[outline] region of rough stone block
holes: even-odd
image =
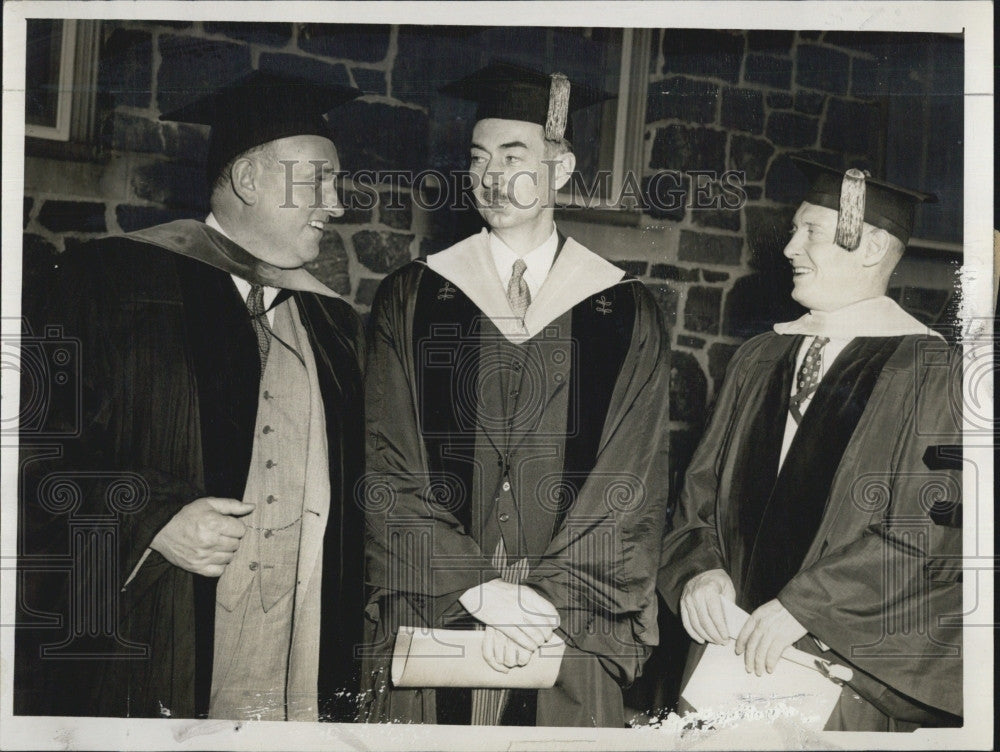
[[[697,350],[702,348],[706,345],[706,340],[702,338],[683,334],[678,334],[676,338],[676,343],[678,346],[685,347]]]
[[[371,306],[381,281],[380,279],[367,278],[363,278],[358,281],[358,286],[354,296],[355,304],[361,306]]]
[[[787,53],[791,48],[794,42],[795,31],[772,31],[755,30],[748,32],[747,36],[748,44],[748,48],[753,51],[765,51],[774,53],[778,53],[782,52]]]
[[[365,170],[407,170],[416,172],[425,168],[427,164],[428,132],[429,127],[427,113],[412,108],[373,102],[354,101],[337,108],[332,124],[342,168],[349,171]]]
[[[320,242],[320,252],[317,258],[307,266],[308,270],[338,294],[345,295],[350,293],[351,286],[349,274],[349,258],[342,237],[335,229],[327,228]]]
[[[730,360],[738,348],[738,346],[724,343],[714,343],[708,348],[709,368],[709,373],[717,393],[724,379],[726,369]]]
[[[668,284],[656,283],[647,285],[647,287],[653,296],[663,315],[664,321],[668,327],[672,329],[676,326],[678,309],[679,292],[674,287]]]
[[[409,230],[412,222],[412,199],[409,193],[405,193],[401,191],[384,191],[379,194],[379,222],[395,229],[404,230]]]
[[[750,265],[756,269],[769,269],[785,267],[788,263],[783,254],[783,250],[790,237],[791,222],[798,205],[777,207],[748,206],[745,210],[746,216],[746,236],[750,257]]]
[[[350,86],[351,82],[346,66],[339,63],[328,63],[318,59],[305,57],[300,55],[284,53],[264,53],[260,55],[259,66],[260,70],[303,78],[309,80],[343,86]]]
[[[391,26],[386,25],[338,24],[319,24],[307,23],[300,27],[298,45],[302,50],[332,58],[368,62],[378,62],[385,59],[388,49]]]
[[[728,209],[724,208],[714,209],[703,209],[696,207],[692,207],[691,216],[693,223],[699,226],[716,228],[733,231],[739,231],[741,224],[740,213],[739,209]]]
[[[700,423],[704,418],[707,390],[707,380],[696,358],[690,353],[674,351],[671,358],[670,390],[670,420],[693,423]]]
[[[814,145],[818,136],[819,122],[817,118],[811,117],[790,112],[772,112],[768,118],[766,132],[767,138],[777,145],[793,147],[804,147]]]
[[[821,146],[826,149],[853,154],[873,155],[877,148],[879,132],[879,111],[877,105],[851,101],[838,98],[831,98],[829,104],[821,138]]]
[[[722,99],[721,116],[720,120],[723,127],[759,134],[763,132],[764,126],[764,116],[763,96],[761,92],[753,89],[727,87],[723,92]]]
[[[240,22],[205,22],[204,27],[206,32],[210,34],[222,34],[234,39],[250,43],[270,46],[283,47],[291,40],[293,26],[289,23],[276,23],[256,22],[252,23]]]
[[[157,76],[157,103],[161,113],[189,102],[197,92],[213,90],[247,72],[250,68],[250,51],[247,45],[183,36],[165,35],[160,37],[159,46],[161,60]]]
[[[117,28],[113,30],[103,44],[100,54],[98,66],[98,91],[110,95],[112,106],[124,105],[138,107],[148,107],[151,101],[152,81],[152,36],[149,32]]]
[[[153,206],[120,205],[115,208],[117,222],[122,232],[130,232],[181,219],[204,219],[205,213],[195,209],[166,209]]]
[[[711,123],[715,121],[719,92],[719,85],[713,83],[680,76],[675,76],[663,80],[650,83],[648,90],[646,122],[668,119],[675,119],[697,123]]]
[[[757,181],[763,179],[769,161],[775,150],[767,140],[736,134],[731,137],[730,146],[730,163],[733,168],[744,173],[747,181]]]
[[[645,178],[642,187],[644,207],[644,213],[653,218],[679,222],[685,218],[690,179],[676,170],[667,170]]]
[[[708,287],[692,287],[688,289],[684,313],[684,327],[687,331],[713,334],[717,334],[720,326],[721,314],[722,290],[718,288]]]
[[[648,262],[637,260],[612,260],[611,263],[623,270],[628,274],[638,278],[646,275],[649,266]]]
[[[91,232],[95,233],[106,232],[105,205],[99,202],[77,201],[47,200],[41,206],[38,213],[37,220],[42,226],[54,232]]]
[[[352,238],[355,252],[360,262],[368,269],[374,272],[386,274],[410,261],[410,245],[415,235],[381,231],[362,230],[354,234]]]
[[[384,72],[376,70],[364,68],[353,68],[351,71],[357,86],[364,94],[381,95],[387,95],[387,87],[386,76]]]
[[[791,86],[792,68],[792,61],[787,58],[752,53],[747,56],[744,75],[744,81],[754,83],[758,83],[781,89],[787,89]]]
[[[815,92],[800,91],[795,94],[794,103],[795,110],[808,115],[820,115],[827,97],[825,95]]]
[[[784,92],[772,92],[767,94],[766,100],[768,108],[780,110],[792,108],[794,101],[792,95]]]
[[[744,33],[719,30],[663,29],[661,46],[664,57],[663,71],[669,73],[678,73],[719,78],[732,83],[737,82],[745,46]]]
[[[742,246],[743,242],[741,237],[682,230],[679,243],[678,258],[682,261],[722,265],[739,266],[742,253]]]
[[[796,83],[800,86],[842,95],[847,92],[850,75],[850,58],[842,52],[828,47],[806,44],[800,44],[797,49]]]
[[[727,281],[730,275],[726,272],[714,271],[706,269],[702,269],[701,274],[704,281],[710,283],[717,283]]]
[[[726,132],[703,127],[689,127],[681,125],[668,125],[657,129],[652,147],[650,165],[652,169],[689,171],[718,169],[725,161]]]
[[[791,299],[791,267],[786,264],[784,268],[759,271],[736,280],[726,296],[722,334],[742,340],[770,330],[776,322],[794,320],[805,311]]]
[[[203,169],[177,162],[156,161],[136,167],[132,175],[131,182],[132,191],[137,198],[156,203],[162,203],[178,207],[195,208],[208,211],[208,187]]]
[[[748,185],[750,184],[742,186],[747,196],[747,200],[754,201],[760,200],[763,196],[763,187],[759,185]]]
[[[650,269],[649,274],[653,278],[684,282],[693,282],[698,280],[698,273],[696,269],[691,269],[680,267],[674,265],[659,263],[661,264],[653,264]]]

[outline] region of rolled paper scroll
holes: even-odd
[[[458,630],[436,629],[401,626],[396,638],[391,668],[392,684],[397,687],[439,687],[544,689],[552,687],[557,677],[565,647],[564,641],[556,635],[535,651],[525,666],[515,666],[505,673],[492,669],[482,656],[482,645],[485,634],[483,630]]]

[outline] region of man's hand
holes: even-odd
[[[526,665],[530,659],[533,653],[523,648],[494,627],[486,626],[483,644],[482,653],[485,660],[490,667],[499,672],[506,673],[513,667]]]
[[[559,616],[554,606],[529,587],[496,579],[469,589],[459,599],[462,606],[474,617],[502,633],[522,649],[533,652],[547,641],[559,624]]]
[[[745,653],[745,665],[748,673],[752,672],[761,677],[765,671],[772,673],[785,649],[807,634],[807,630],[793,617],[776,598],[758,607],[749,617],[737,638],[735,649],[737,655]]]
[[[185,505],[159,532],[150,545],[152,549],[158,551],[172,564],[192,573],[210,577],[219,577],[233,557],[245,532],[245,525],[236,518],[251,513],[256,506],[235,499],[204,497]]]
[[[684,588],[680,600],[680,612],[683,625],[691,638],[702,645],[706,641],[721,645],[725,644],[730,638],[720,598],[735,600],[735,589],[729,575],[722,569],[712,569],[697,575],[689,579]]]

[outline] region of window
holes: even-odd
[[[89,21],[46,19],[28,19],[26,25],[26,136],[47,140],[89,142],[93,137],[95,84],[96,80],[99,21]]]

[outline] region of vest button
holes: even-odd
[[[274,495],[269,495],[266,499],[266,503],[270,504],[274,503],[277,499]]]
[[[505,491],[510,491],[511,487],[511,485],[509,481],[504,481],[502,485],[502,489]]]
[[[269,425],[265,425],[262,430],[263,433],[266,434],[272,433],[274,429],[272,429]]]
[[[500,522],[505,522],[509,521],[510,517],[508,513],[504,512],[505,513],[500,513],[499,518]]]
[[[249,570],[252,571],[257,571],[259,564],[257,561],[254,561],[249,564]]]
[[[277,463],[270,459],[266,461],[265,465],[267,469],[270,469],[274,467]]]

